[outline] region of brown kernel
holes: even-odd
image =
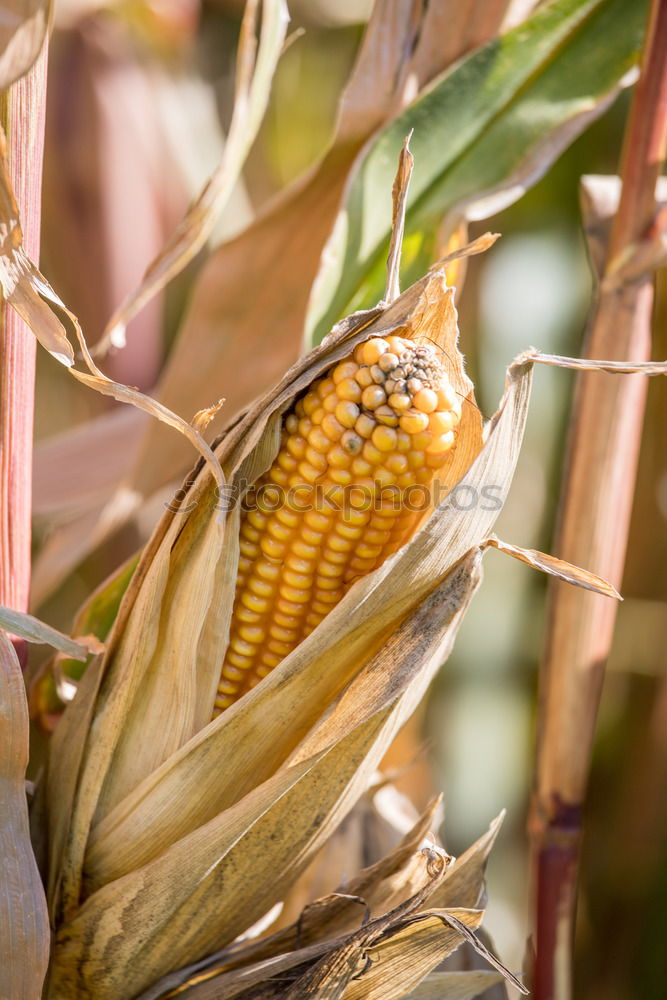
[[[341,438],[341,446],[351,455],[356,455],[360,454],[363,444],[363,440],[358,434],[351,430],[346,430]]]

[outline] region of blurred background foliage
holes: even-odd
[[[60,0],[50,55],[45,165],[42,270],[80,319],[90,343],[98,337],[114,307],[134,287],[219,159],[233,99],[234,56],[242,4],[231,0],[126,0],[110,5],[80,0]],[[604,696],[588,802],[576,958],[577,995],[592,1000],[651,1000],[666,995],[662,965],[667,923],[667,680],[664,650],[667,630],[667,380],[654,379],[651,387],[622,604]],[[419,720],[426,752],[402,780],[420,808],[435,786],[445,789],[447,847],[455,853],[478,835],[504,806],[509,814],[490,868],[488,928],[511,968],[521,967],[529,922],[526,817],[533,763],[536,680],[543,631],[545,579],[492,551],[485,560],[485,583],[465,620],[454,652]],[[462,343],[483,412],[492,413],[502,391],[505,368],[514,355],[532,344],[551,353],[579,354],[593,285],[579,224],[578,187],[581,174],[616,172],[628,100],[627,93],[562,156],[535,188],[487,225],[504,236],[491,252],[470,262],[460,303]],[[337,101],[353,62],[370,3],[357,0],[292,0],[291,42],[279,66],[268,113],[239,186],[216,229],[216,241],[234,234],[321,154],[333,129]],[[497,529],[501,538],[522,545],[550,550],[573,375],[552,369],[537,370],[526,441],[510,498]],[[197,259],[131,323],[127,348],[104,362],[108,375],[150,391],[172,345],[188,292],[202,259]],[[36,422],[38,440],[75,429],[117,404],[77,386],[44,352],[39,355]],[[36,613],[66,630],[79,603],[141,543],[140,530],[132,524],[96,550]],[[667,357],[667,281],[658,281],[655,358]],[[47,512],[37,520],[37,550],[53,528]],[[57,490],[57,483],[40,484],[37,465],[37,490]]]

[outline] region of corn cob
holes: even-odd
[[[396,336],[372,339],[359,345],[350,358],[342,361],[314,383],[283,420],[281,448],[276,460],[247,496],[242,514],[238,576],[229,640],[215,703],[216,716],[262,679],[315,628],[344,595],[356,579],[372,571],[407,541],[417,524],[429,484],[454,447],[462,408],[434,349]]]

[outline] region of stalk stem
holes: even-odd
[[[33,423],[36,339],[24,323],[7,304],[3,302],[0,326],[0,603],[20,611],[28,610],[30,571]],[[42,163],[43,155],[46,86],[47,42],[30,71],[10,87],[0,103],[0,114],[7,137],[9,174],[19,206],[25,247],[30,257],[38,262],[40,241]],[[25,663],[27,650],[24,640],[13,639],[20,662]]]
[[[568,1000],[572,995],[572,955],[583,808],[604,671],[613,636],[617,607],[614,601],[592,594],[582,594],[557,581],[550,586],[548,626],[540,680],[537,763],[530,821],[535,881],[536,954],[533,985],[535,1000]],[[579,377],[573,406],[555,549],[561,558],[595,571],[620,588],[627,543],[648,383],[642,375],[585,374]],[[621,162],[622,192],[611,234],[606,273],[643,237],[650,235],[656,219],[655,188],[667,142],[667,0],[652,0],[640,77],[628,119]],[[648,275],[635,283],[609,289],[602,283],[591,317],[584,356],[618,360],[641,361],[650,360],[653,277]]]

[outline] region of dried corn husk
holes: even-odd
[[[135,992],[229,944],[278,902],[365,791],[389,743],[417,705],[452,644],[462,616],[480,579],[480,562],[501,504],[474,503],[463,510],[450,502],[454,485],[481,499],[490,485],[502,501],[509,487],[525,424],[533,357],[519,360],[509,371],[505,397],[485,432],[457,346],[457,311],[441,265],[390,304],[346,319],[231,428],[215,450],[230,492],[222,498],[208,464],[198,466],[157,527],[126,592],[98,674],[84,686],[55,733],[49,795],[51,835],[50,909],[57,929],[50,997],[89,992],[103,1000],[126,997],[129,975]],[[410,543],[355,585],[319,627],[261,683],[213,722],[209,722],[228,635],[238,558],[239,496],[270,464],[278,449],[281,414],[312,381],[366,338],[399,330],[403,336],[430,339],[441,348],[450,380],[465,400],[459,441],[442,481],[447,485]],[[400,950],[413,948],[420,979],[440,960],[442,940],[460,941],[461,926],[443,926],[442,908],[375,941],[386,972],[362,995],[377,996],[400,969]],[[457,254],[477,253],[492,241],[484,237]],[[531,562],[553,572],[561,566],[529,555]],[[65,795],[58,774],[70,776]]]

